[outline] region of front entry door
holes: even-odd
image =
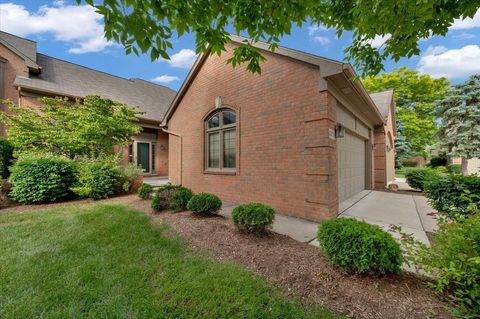
[[[145,173],[150,173],[150,143],[142,142],[138,142],[137,145],[137,165],[141,166]]]

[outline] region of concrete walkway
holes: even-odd
[[[143,182],[150,185],[154,188],[157,188],[161,186],[165,185],[169,183],[169,181],[168,177],[164,176],[144,176],[143,178]]]
[[[436,230],[437,225],[432,214],[433,210],[428,204],[425,197],[378,191],[366,191],[356,196],[354,200],[350,200],[342,205],[343,211],[340,215],[340,217],[359,219],[379,226],[386,231],[389,231],[391,225],[401,226],[404,232],[411,234],[418,240],[429,245],[429,241],[426,232],[432,232]],[[305,242],[319,247],[316,235],[318,227],[318,223],[294,217],[277,214],[273,225],[272,230],[277,233],[286,235],[300,242]],[[220,214],[224,217],[231,218],[231,212],[236,205],[224,201]],[[396,233],[389,232],[397,239],[401,237]]]

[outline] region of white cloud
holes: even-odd
[[[451,26],[450,27],[451,30],[455,30],[470,29],[480,27],[480,8],[476,13],[473,18],[459,19],[455,19]]]
[[[379,35],[375,36],[375,38],[367,41],[367,43],[370,43],[372,47],[377,48],[381,47],[387,40],[391,38],[391,36],[392,35],[388,34],[383,36]]]
[[[25,6],[12,3],[8,3],[0,4],[0,30],[24,37],[38,34],[51,33],[56,40],[68,43],[73,46],[68,51],[74,53],[98,52],[113,44],[105,39],[102,22],[103,17],[95,11],[93,7],[86,5],[79,6],[75,5],[64,5],[63,1],[57,1],[51,6],[42,6],[35,12],[28,11]]]
[[[161,83],[169,83],[174,81],[178,81],[179,79],[179,77],[175,76],[165,75],[161,75],[156,77],[151,80],[152,82]]]
[[[426,52],[422,55],[438,55],[447,51],[449,50],[446,47],[442,46],[430,46],[424,51]]]
[[[326,33],[329,29],[323,25],[313,25],[315,26],[311,26],[308,28],[309,32],[309,36],[312,41],[316,43],[320,44],[324,46],[331,44],[331,40],[327,35],[326,37]]]
[[[434,52],[433,50],[422,56],[418,64],[418,69],[421,73],[428,74],[434,77],[458,78],[468,76],[473,74],[480,73],[480,53],[480,46],[476,45],[468,45],[458,49],[453,49],[440,52],[441,51]]]
[[[176,53],[170,56],[170,60],[162,59],[162,61],[164,61],[168,63],[173,67],[178,68],[190,69],[194,63],[197,57],[196,52],[190,49],[183,49]]]
[[[331,43],[331,41],[328,37],[322,36],[315,36],[311,39],[313,39],[313,41],[322,45],[327,45]]]

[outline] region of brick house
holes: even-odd
[[[245,39],[233,36],[226,53],[219,57],[209,53],[199,56],[179,92],[138,79],[125,79],[38,53],[35,42],[0,31],[0,99],[9,99],[19,105],[40,106],[38,98],[44,96],[62,96],[78,98],[93,94],[138,107],[144,114],[139,117],[142,133],[133,137],[133,144],[122,150],[125,162],[130,161],[143,166],[147,174],[168,176],[172,183],[185,185],[194,191],[215,193],[223,200],[235,203],[260,202],[271,205],[281,213],[317,221],[335,216],[347,205],[370,189],[384,189],[392,177],[391,161],[394,156],[395,125],[393,95],[391,91],[370,96],[359,80],[352,80],[356,75],[351,65],[285,48],[279,48],[272,54],[264,43],[256,43],[267,59],[262,65],[262,75],[251,74],[242,66],[234,69],[225,62],[231,55],[232,48]]]
[[[36,42],[15,36],[4,32],[0,32],[0,99],[8,99],[20,106],[40,106],[39,98],[45,96],[61,96],[75,98],[80,98],[90,95],[97,95],[137,107],[143,113],[138,118],[138,123],[143,129],[141,133],[132,137],[134,143],[120,151],[124,153],[123,160],[126,164],[129,161],[141,165],[145,169],[145,174],[168,176],[168,135],[161,130],[159,126],[164,114],[176,94],[174,90],[139,79],[125,79],[42,54],[37,52]],[[3,127],[1,132],[5,134]]]
[[[217,194],[224,200],[235,203],[260,202],[271,205],[281,213],[317,221],[338,215],[340,208],[369,189],[385,189],[388,178],[387,160],[393,155],[395,133],[393,103],[386,102],[380,110],[359,80],[352,80],[356,75],[351,65],[281,47],[272,54],[265,43],[253,44],[262,50],[266,60],[262,65],[262,75],[250,74],[243,65],[234,69],[225,63],[231,56],[232,50],[243,38],[232,36],[232,42],[220,57],[209,53],[200,55],[162,121],[163,128],[169,133],[169,177],[172,182],[182,184],[197,192],[209,192]],[[386,155],[387,146],[392,155]]]

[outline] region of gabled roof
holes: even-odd
[[[392,88],[389,90],[383,91],[375,93],[370,94],[371,97],[374,102],[379,110],[384,120],[387,120],[390,108],[393,100],[393,96],[394,92]]]
[[[271,53],[291,58],[295,60],[318,66],[320,70],[320,78],[325,79],[340,74],[345,76],[371,110],[372,116],[376,125],[384,122],[377,107],[366,91],[362,83],[358,80],[352,80],[356,77],[356,73],[351,65],[343,62],[303,52],[280,46],[276,48],[274,52],[270,52],[269,44],[262,42],[250,42],[252,46]],[[162,121],[162,126],[166,126],[169,120],[172,115],[199,71],[204,62],[210,53],[208,49],[205,53],[200,55],[197,59],[182,85],[165,115]],[[238,44],[242,44],[250,40],[243,37],[231,34],[230,37],[231,41]]]
[[[30,75],[30,77],[17,76],[15,80],[14,85],[26,90],[48,94],[82,98],[88,95],[97,95],[127,104],[131,106],[138,107],[140,111],[146,113],[138,116],[140,118],[161,121],[176,93],[176,91],[166,87],[148,82],[140,79],[126,79],[55,58],[41,54],[37,54],[37,63],[42,66],[42,72],[37,75]]]
[[[0,31],[0,43],[6,46],[6,47],[25,60],[27,67],[36,71],[40,71],[41,67],[37,63],[36,59],[37,51],[37,46],[36,42],[23,38],[14,35],[6,32]]]

